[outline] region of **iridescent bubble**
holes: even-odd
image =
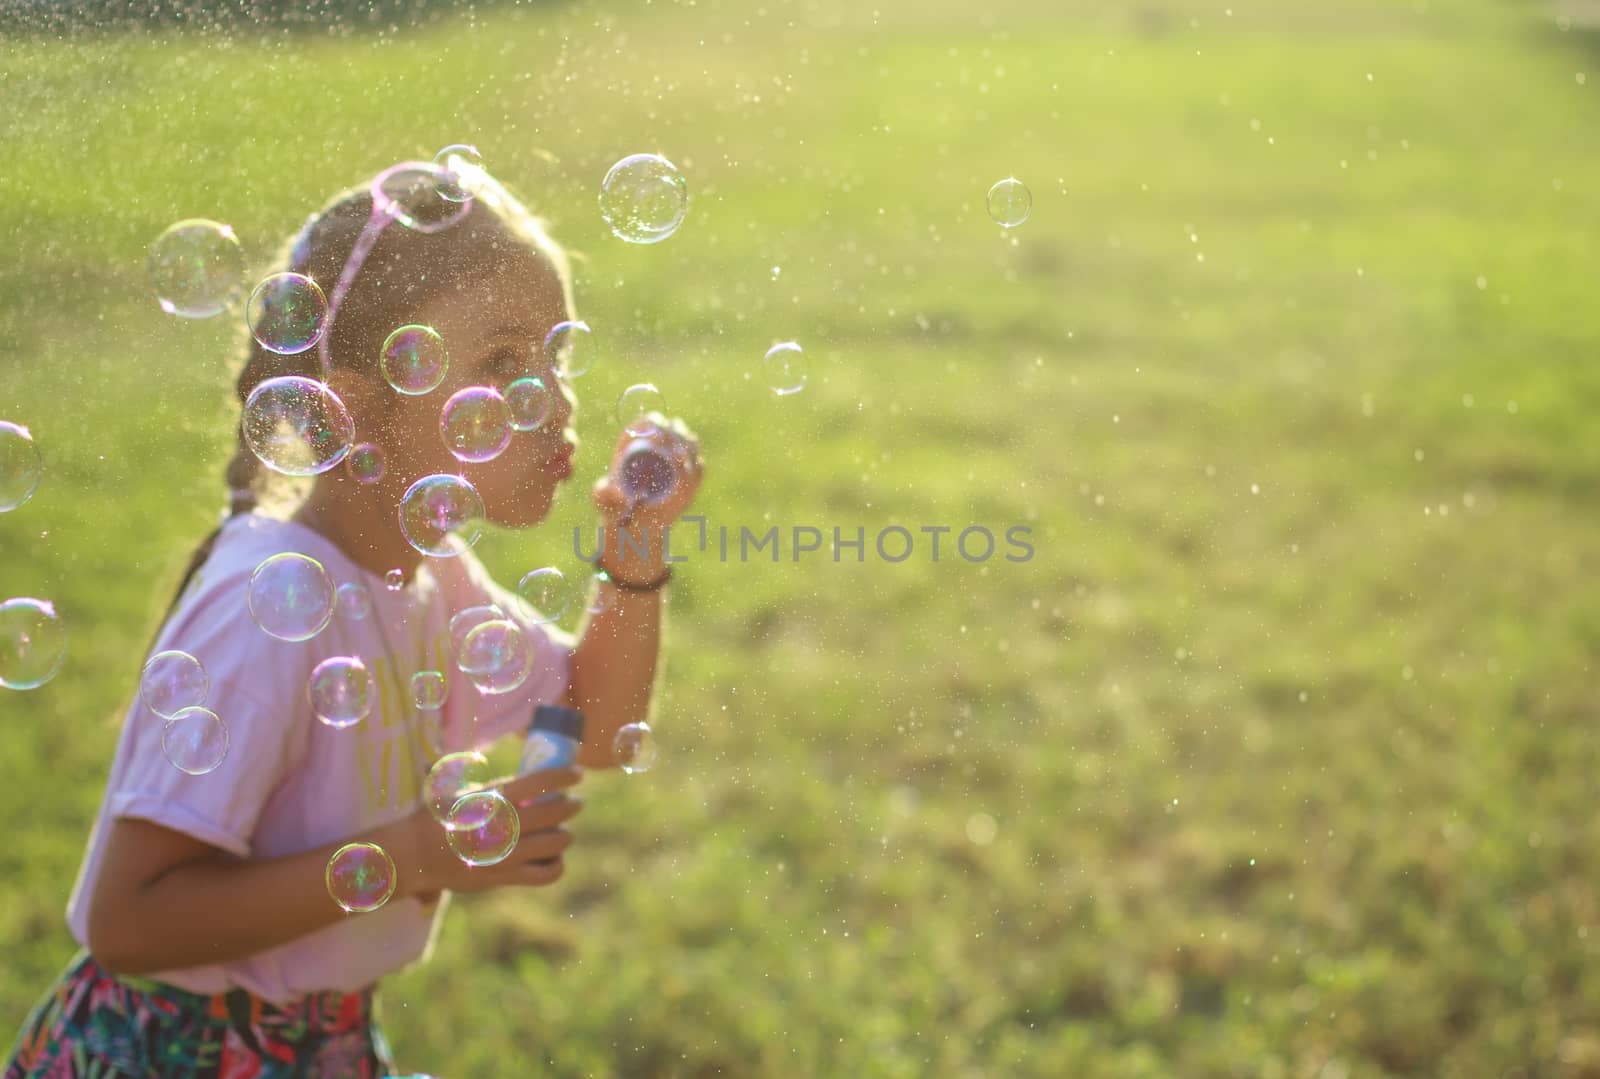
[[[647,433],[655,428],[656,422],[651,417],[651,413],[665,413],[664,397],[655,385],[647,383],[631,385],[619,397],[616,412],[618,420],[629,434],[637,435]]]
[[[591,327],[582,320],[565,320],[555,324],[547,334],[544,344],[544,356],[562,378],[575,378],[588,372],[592,368],[594,347]]]
[[[626,448],[616,471],[617,485],[633,504],[652,504],[665,500],[675,488],[678,476],[678,468],[672,457],[653,441],[638,437]]]
[[[65,659],[67,640],[65,625],[50,601],[18,596],[0,603],[0,686],[15,690],[31,690],[46,684],[57,674]]]
[[[987,208],[992,219],[1005,228],[1014,228],[1024,223],[1030,217],[1032,200],[1031,192],[1021,181],[1009,177],[994,183],[987,195]]]
[[[0,421],[0,513],[15,510],[27,502],[37,489],[42,470],[40,454],[28,428],[11,422]]]
[[[520,838],[520,819],[516,809],[497,788],[464,793],[452,806],[445,824],[448,842],[459,859],[471,866],[488,866],[502,861],[512,853]]]
[[[554,622],[563,617],[575,599],[576,587],[559,568],[543,567],[529,572],[520,580],[517,591],[524,613],[535,624]]]
[[[244,253],[231,226],[204,219],[188,219],[169,226],[151,246],[148,258],[148,269],[157,300],[163,311],[188,319],[201,319],[217,315],[242,297],[245,266]]]
[[[266,467],[290,476],[309,476],[324,473],[340,464],[349,453],[355,437],[354,423],[340,398],[329,386],[315,379],[290,375],[267,379],[254,388],[246,402],[240,425],[247,445]]]
[[[495,459],[509,444],[512,432],[511,415],[505,400],[498,390],[488,386],[474,386],[462,389],[449,398],[441,412],[441,432],[445,445],[454,457],[464,462],[479,463]]]
[[[337,587],[335,603],[338,615],[347,621],[361,621],[368,617],[372,607],[372,600],[370,592],[364,583],[352,580]]]
[[[222,720],[211,710],[199,706],[183,709],[165,721],[161,742],[164,755],[178,769],[190,775],[202,775],[212,771],[219,766],[226,755],[229,745],[228,731]]]
[[[405,579],[403,571],[397,567],[386,571],[385,576],[385,585],[388,591],[393,592],[398,592],[405,586]]]
[[[328,892],[337,904],[347,912],[364,913],[376,910],[383,906],[392,895],[396,886],[396,867],[390,855],[379,845],[366,842],[354,842],[341,847],[331,856],[326,868],[325,881]]]
[[[468,792],[485,788],[493,777],[488,760],[482,753],[470,750],[451,753],[440,758],[431,767],[424,782],[423,796],[433,818],[448,827],[450,823],[451,811],[462,796]]]
[[[448,356],[443,340],[435,330],[425,325],[410,324],[394,330],[385,341],[380,359],[380,366],[386,380],[397,392],[409,396],[417,396],[429,393],[443,381],[448,370]]]
[[[314,667],[308,686],[309,697],[315,716],[327,726],[340,729],[350,727],[369,715],[374,681],[371,674],[361,658],[350,656],[337,656],[325,660]]]
[[[472,630],[488,621],[504,619],[508,616],[498,605],[489,604],[465,608],[453,615],[449,623],[449,631],[451,638],[452,656],[458,659],[467,636]]]
[[[200,662],[189,653],[179,650],[165,650],[149,658],[142,671],[140,686],[141,699],[148,709],[163,719],[170,719],[183,710],[204,705],[209,694],[209,677]]]
[[[627,242],[639,244],[657,243],[672,235],[682,223],[687,210],[687,184],[679,170],[663,157],[656,154],[634,154],[615,162],[602,181],[600,196],[601,213],[614,234]]]
[[[532,671],[534,662],[533,645],[519,624],[506,619],[486,621],[469,632],[463,642],[457,662],[458,667],[482,694],[501,695],[512,691],[524,684]]]
[[[657,755],[657,750],[653,732],[647,723],[631,723],[619,728],[614,738],[613,753],[619,765],[626,773],[635,774],[647,771],[654,765]]]
[[[422,554],[438,557],[452,557],[476,544],[482,533],[484,506],[476,488],[462,476],[436,473],[418,480],[411,485],[402,500],[399,511],[402,531],[410,545]],[[460,542],[460,549],[448,541],[453,533]]]
[[[443,672],[433,670],[417,671],[411,678],[410,685],[414,704],[419,710],[434,711],[441,709],[448,699],[448,683]]]
[[[468,144],[454,144],[439,151],[432,160],[442,171],[435,177],[435,186],[439,196],[452,202],[461,203],[467,202],[483,190],[487,175],[478,149]]]
[[[542,379],[537,377],[523,377],[513,381],[506,388],[504,398],[509,414],[511,427],[517,431],[530,431],[538,429],[549,417],[552,407],[552,395]]]
[[[351,448],[345,462],[348,471],[353,479],[362,484],[371,484],[381,479],[385,471],[385,458],[381,447],[372,443],[358,443]]]
[[[305,641],[317,635],[331,620],[335,598],[335,590],[321,562],[300,553],[286,552],[271,556],[260,563],[252,574],[247,591],[247,602],[252,619],[264,632],[277,639],[292,642]]]
[[[803,389],[807,380],[807,370],[803,349],[796,342],[786,341],[775,345],[767,351],[764,360],[764,372],[768,386],[779,396],[794,394]]]
[[[285,272],[271,275],[262,281],[251,294],[246,309],[247,322],[256,341],[266,350],[283,355],[293,355],[306,351],[318,343],[327,328],[328,301],[317,282],[304,274]]]
[[[615,605],[615,589],[609,586],[610,576],[602,570],[596,572],[591,579],[592,583],[588,591],[585,608],[588,613],[595,615],[602,614]]]

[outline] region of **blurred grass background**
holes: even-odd
[[[601,364],[581,381],[579,476],[546,527],[485,542],[485,560],[505,578],[570,556],[623,386],[651,379],[703,437],[709,465],[700,505],[713,526],[866,528],[868,561],[690,562],[675,585],[654,772],[591,777],[566,880],[556,889],[457,902],[430,962],[385,983],[386,1024],[404,1067],[439,1075],[1600,1076],[1597,714],[1600,262],[1600,54],[1579,23],[1525,3],[949,3],[699,3],[468,8],[419,30],[398,23],[343,36],[235,28],[1,39],[0,417],[31,426],[48,469],[36,499],[0,520],[0,594],[52,597],[72,626],[70,663],[48,688],[0,697],[0,1025],[15,1026],[72,952],[61,918],[147,635],[185,556],[221,506],[236,325],[165,320],[145,291],[145,246],[172,220],[203,215],[234,223],[258,267],[328,194],[394,161],[470,140],[578,255],[578,307],[603,339]],[[608,164],[641,149],[665,152],[690,178],[690,216],[668,243],[635,249],[606,234],[594,198]],[[880,561],[869,537],[892,526],[1032,526],[1031,562],[939,560]],[[811,384],[781,400],[762,385],[761,353],[789,337],[807,347]],[[1008,236],[985,216],[983,192],[1009,174],[1031,185],[1033,219]]]

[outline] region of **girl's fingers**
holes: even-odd
[[[498,785],[501,792],[514,806],[523,807],[531,804],[540,795],[562,790],[574,786],[583,776],[582,768],[570,767],[544,769],[516,777]]]
[[[564,862],[559,856],[546,861],[519,864],[514,878],[507,882],[525,886],[543,886],[553,883],[561,877],[564,871]]]
[[[574,817],[582,807],[582,799],[561,792],[539,797],[526,806],[518,806],[520,829],[526,834],[556,827]]]
[[[530,833],[525,833],[515,852],[515,858],[520,862],[535,862],[551,860],[560,857],[572,843],[573,838],[571,833],[561,828],[552,828]]]

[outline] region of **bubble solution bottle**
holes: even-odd
[[[528,774],[542,770],[575,765],[583,735],[584,717],[580,711],[556,705],[542,704],[535,708],[523,749],[519,774]]]

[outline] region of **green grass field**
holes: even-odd
[[[145,291],[144,248],[173,219],[205,215],[234,223],[257,265],[331,192],[396,160],[471,140],[578,255],[578,306],[606,341],[601,365],[581,382],[579,480],[544,528],[485,541],[485,561],[505,577],[570,557],[622,387],[649,378],[702,435],[709,468],[700,506],[714,527],[1032,526],[1032,561],[905,560],[722,563],[707,554],[678,569],[652,773],[591,777],[566,879],[555,889],[457,902],[431,961],[385,984],[385,1021],[404,1068],[465,1076],[1600,1076],[1600,749],[1600,512],[1600,48],[1524,2],[1073,3],[753,5],[710,3],[488,9],[415,33],[1,40],[0,418],[30,424],[48,465],[38,497],[0,520],[0,594],[52,597],[72,626],[70,663],[50,686],[0,699],[0,1025],[13,1028],[72,951],[61,917],[149,631],[185,556],[221,506],[236,325],[167,321]],[[609,163],[639,149],[665,152],[690,178],[690,218],[668,243],[635,249],[606,234],[594,196]],[[807,346],[811,384],[780,400],[762,384],[761,354],[787,337]],[[1033,219],[1008,237],[985,216],[984,191],[1011,173],[1031,184]]]

